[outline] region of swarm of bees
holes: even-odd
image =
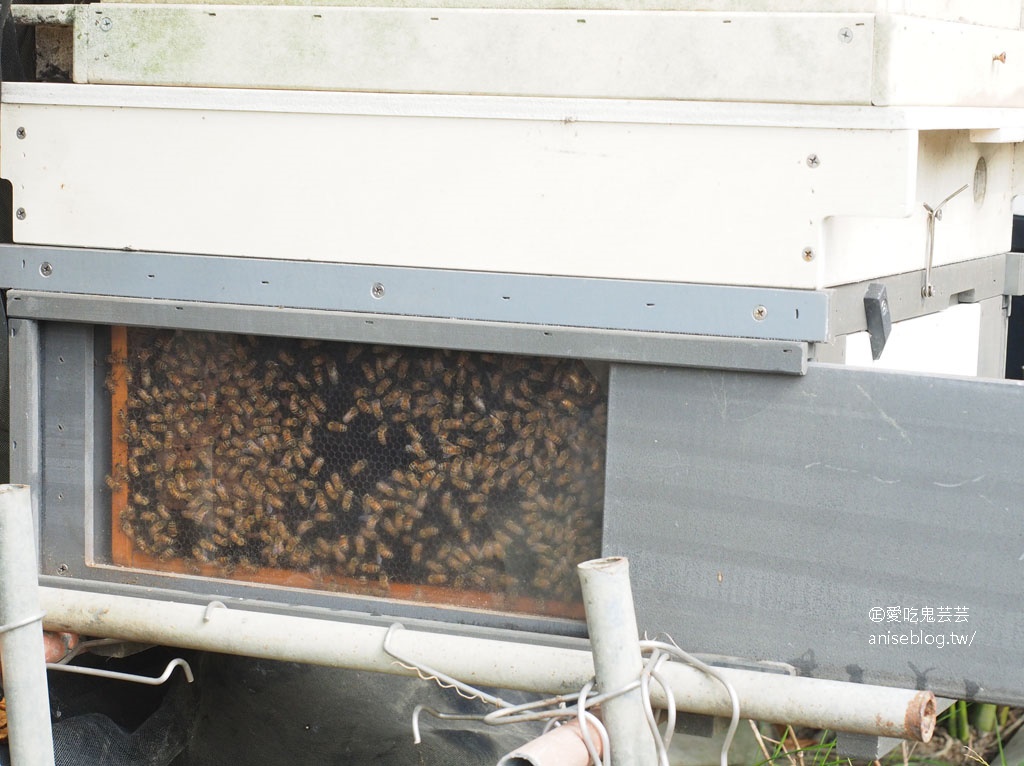
[[[575,564],[600,555],[607,399],[585,364],[570,360],[165,330],[129,329],[126,358],[112,359],[111,389],[124,379],[123,405],[115,415],[122,445],[106,483],[125,500],[116,525],[140,552],[161,561],[178,559],[230,573],[271,569],[298,570],[332,582],[426,585],[572,603],[579,599]]]

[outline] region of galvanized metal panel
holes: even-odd
[[[641,629],[667,632],[688,649],[791,662],[807,675],[932,690],[943,695],[1020,704],[1024,699],[1024,526],[1021,513],[1024,477],[1019,465],[1024,448],[1024,390],[1018,383],[919,376],[811,364],[802,378],[777,378],[720,372],[612,365],[605,513],[605,553],[630,556]],[[920,610],[966,607],[966,622],[906,622],[886,622],[888,607]],[[908,645],[878,645],[878,635],[908,635]],[[944,636],[944,646],[910,644],[914,636]],[[951,632],[971,643],[952,646]]]
[[[801,374],[806,370],[807,343],[599,330],[539,325],[383,316],[376,314],[303,310],[202,303],[31,292],[12,290],[7,293],[8,306],[15,316],[45,320],[174,328],[300,338],[310,338],[587,359]]]
[[[94,417],[95,377],[102,368],[96,364],[92,327],[84,325],[39,325],[42,351],[39,365],[41,414],[38,436],[44,478],[38,486],[42,540],[40,571],[46,574],[84,576],[86,562],[92,559],[93,541],[87,531],[93,531],[94,498],[97,490],[97,474],[102,487],[102,477],[110,471],[109,461],[102,461],[103,452],[97,453],[95,439],[105,434],[109,444],[109,429],[100,421],[100,432],[96,434]]]
[[[494,9],[164,6],[106,4],[76,13],[74,79],[78,83],[162,85],[568,97],[679,99],[858,104],[871,104],[874,17],[866,14],[744,13]]]
[[[53,292],[354,312],[377,316],[398,316],[653,332],[803,341],[823,340],[828,337],[828,298],[824,293],[798,290],[579,278],[264,259],[182,256],[155,253],[0,246],[0,281],[2,287]]]

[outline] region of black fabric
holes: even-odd
[[[473,722],[437,720],[428,714],[420,715],[422,744],[414,744],[410,718],[417,703],[447,712],[486,713],[495,709],[475,700],[466,700],[432,682],[395,676],[209,654],[198,667],[199,713],[189,745],[173,766],[223,766],[236,761],[251,766],[277,766],[285,763],[324,766],[410,766],[477,766],[496,763],[501,756],[540,734],[541,724],[491,727]],[[504,691],[500,696],[511,702],[525,701],[526,695]]]

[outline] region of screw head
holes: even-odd
[[[52,275],[53,271],[52,265],[48,262],[43,262],[40,266],[39,270],[41,275],[44,277],[48,277]]]
[[[26,131],[24,127],[19,127],[16,131],[16,137],[19,139],[24,139],[27,135]]]
[[[27,216],[26,210],[23,208],[18,208],[15,214],[18,220],[24,220]]]
[[[113,24],[112,20],[108,17],[104,17],[99,20],[98,25],[101,31],[107,32],[112,28]]]
[[[377,282],[372,285],[371,289],[371,293],[372,297],[376,299],[380,299],[384,296],[385,292],[385,288],[383,284],[379,282]]]
[[[812,261],[815,256],[813,249],[810,247],[805,247],[803,250],[803,259],[808,262]]]
[[[754,308],[752,314],[755,320],[760,321],[764,320],[766,317],[768,312],[766,307],[762,305],[759,305]]]
[[[69,569],[67,564],[61,563],[57,568],[58,574],[63,575],[68,573]]]
[[[848,27],[844,27],[839,30],[838,37],[841,43],[851,43],[853,39],[853,34],[852,30]]]
[[[806,161],[807,165],[811,168],[815,168],[819,167],[820,163],[820,157],[816,154],[813,153],[807,156]]]

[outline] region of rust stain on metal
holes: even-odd
[[[921,691],[915,694],[907,708],[904,724],[907,733],[920,741],[927,743],[931,739],[936,723],[936,705],[934,693],[927,691]]]

